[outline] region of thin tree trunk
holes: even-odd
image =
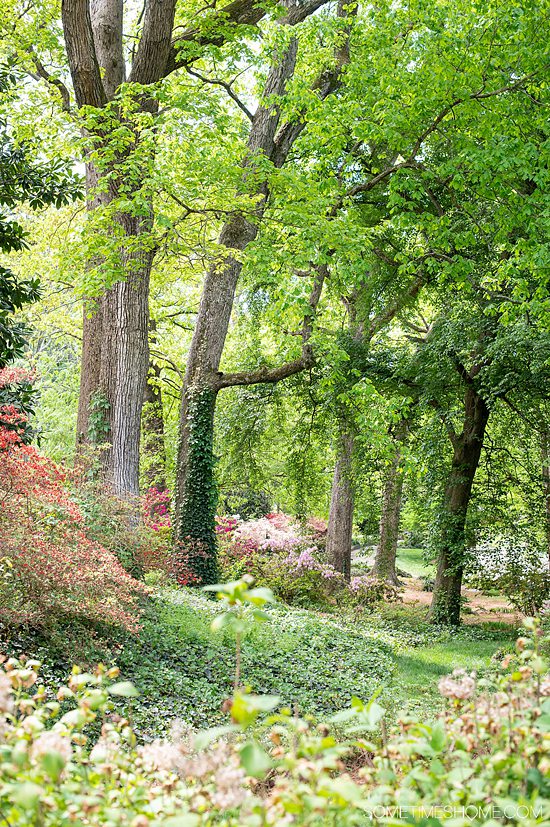
[[[167,487],[166,480],[166,464],[165,431],[162,392],[159,382],[161,371],[157,363],[150,360],[149,369],[146,383],[142,419],[144,471],[145,480],[149,488],[154,488],[158,491],[165,491]],[[154,320],[150,320],[150,343],[156,343],[156,326]]]
[[[465,550],[465,525],[474,479],[479,463],[487,424],[490,412],[485,402],[471,384],[466,387],[464,425],[462,433],[453,439],[454,452],[448,480],[445,490],[441,518],[441,526],[437,559],[437,569],[430,612],[431,622],[455,625],[460,624],[461,591]]]
[[[379,540],[372,572],[373,577],[387,581],[395,585],[399,585],[396,569],[396,558],[400,516],[404,478],[404,471],[402,465],[402,448],[408,432],[408,419],[402,419],[396,426],[394,435],[395,450],[385,478],[382,509],[380,523]]]
[[[351,430],[346,424],[342,423],[339,439],[336,465],[333,476],[326,546],[329,562],[348,580],[350,579],[354,504],[353,459],[354,441],[354,436]]]

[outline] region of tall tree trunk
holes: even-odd
[[[111,408],[112,467],[108,469],[112,476],[114,491],[120,496],[135,496],[139,494],[139,456],[141,429],[141,417],[149,360],[148,330],[149,326],[149,286],[153,255],[151,251],[145,250],[125,257],[126,279],[114,285],[115,303],[115,315],[114,346],[116,369]],[[128,236],[139,236],[142,232],[139,221],[126,216],[122,219]]]
[[[259,188],[260,201],[256,204],[254,220],[249,220],[239,213],[232,214],[222,229],[219,239],[220,254],[207,272],[186,368],[180,412],[180,439],[178,451],[175,494],[176,537],[179,542],[189,543],[189,538],[195,538],[206,544],[210,559],[207,565],[200,565],[197,572],[204,583],[213,582],[217,573],[214,526],[215,508],[215,493],[212,449],[215,405],[219,384],[219,369],[230,320],[236,288],[242,267],[238,253],[242,251],[256,238],[268,191],[264,182]],[[243,191],[246,185],[249,168],[253,168],[255,157],[259,152],[270,159],[274,151],[274,140],[279,121],[278,105],[260,106],[253,119],[243,166]],[[296,59],[297,41],[293,38],[281,59],[271,69],[266,84],[265,97],[280,96],[293,73]]]
[[[117,220],[121,223],[130,247],[133,239],[144,239],[143,250],[121,251],[125,278],[111,287],[101,298],[89,301],[85,305],[79,406],[77,422],[78,444],[89,442],[102,445],[101,460],[102,476],[118,495],[125,497],[139,495],[139,456],[141,417],[149,359],[148,331],[149,317],[149,285],[153,256],[146,240],[151,228],[151,220],[121,214]]]
[[[437,569],[430,613],[431,622],[455,625],[460,624],[461,591],[465,550],[465,525],[474,479],[479,463],[487,424],[490,412],[484,400],[477,392],[472,383],[466,387],[464,424],[462,433],[453,439],[453,458],[443,500],[437,560]]]
[[[407,419],[401,419],[396,426],[393,436],[395,450],[385,477],[382,508],[379,531],[379,540],[372,572],[373,576],[391,583],[395,585],[399,585],[396,569],[396,560],[398,536],[404,477],[404,471],[402,465],[402,454],[403,444],[406,439],[409,425]]]
[[[175,505],[176,542],[189,543],[189,538],[196,538],[207,545],[210,558],[207,565],[200,565],[197,572],[202,582],[212,582],[217,570],[214,522],[216,504],[212,448],[215,404],[218,391],[230,385],[219,371],[220,364],[232,310],[236,288],[243,265],[239,254],[256,238],[268,199],[268,186],[265,180],[258,181],[258,158],[267,158],[275,168],[283,166],[295,142],[305,127],[306,118],[296,117],[280,126],[280,97],[284,94],[287,82],[294,74],[297,52],[297,39],[293,37],[269,71],[263,93],[263,99],[253,116],[243,165],[242,193],[254,196],[251,219],[236,211],[229,217],[221,232],[219,240],[219,255],[206,276],[185,374],[180,411],[180,438],[176,470]],[[323,71],[312,86],[312,90],[322,100],[337,88],[343,66],[349,61],[348,37],[336,49],[334,69]],[[254,381],[277,381],[305,367],[309,360],[302,358],[280,370],[256,372],[255,378],[234,374],[233,384],[250,384]],[[312,5],[306,4],[290,8],[280,21],[281,25],[294,25],[318,6],[315,0]],[[356,9],[339,0],[337,16],[347,18],[356,15]],[[303,358],[309,348],[310,320],[303,327]]]
[[[161,491],[165,491],[167,487],[166,480],[166,464],[165,431],[162,392],[159,382],[161,370],[156,361],[150,360],[149,368],[145,390],[143,414],[142,418],[144,469],[144,475],[148,487]],[[156,342],[156,329],[155,320],[150,320],[150,340],[152,344]]]
[[[110,443],[110,447],[102,451],[101,461],[103,476],[117,494],[127,497],[139,494],[139,452],[142,409],[148,365],[148,308],[149,282],[153,256],[148,239],[152,224],[152,202],[144,213],[136,214],[119,213],[112,220],[122,227],[121,254],[123,278],[100,297],[85,301],[80,392],[77,426],[77,445],[86,442]],[[123,46],[123,0],[62,0],[62,17],[67,53],[77,105],[101,109],[113,100],[125,77]],[[142,32],[129,81],[145,85],[164,78],[170,53],[175,0],[159,0],[146,4]],[[141,191],[143,181],[117,180],[116,167],[101,171],[88,155],[86,173],[87,207],[89,211],[106,206],[116,198],[120,184],[124,186],[127,200]],[[142,112],[156,112],[156,103],[144,94],[141,104]],[[109,187],[100,186],[107,173],[109,177]],[[96,140],[95,152],[101,153]]]
[[[333,475],[326,547],[329,561],[337,571],[341,572],[348,581],[350,579],[354,504],[353,460],[354,438],[352,430],[346,423],[342,422],[340,429],[336,465]]]

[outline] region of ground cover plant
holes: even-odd
[[[531,619],[516,646],[517,654],[507,656],[494,680],[477,681],[474,675],[459,669],[439,680],[439,691],[448,704],[433,725],[405,717],[391,737],[382,723],[385,710],[374,698],[365,704],[355,697],[350,707],[318,726],[286,709],[273,713],[278,697],[235,692],[225,708],[231,715],[227,725],[195,734],[180,728],[170,738],[139,747],[128,718],[109,715],[114,697],[132,699],[140,694],[131,682],[117,681],[119,670],[100,667],[93,674],[74,669],[67,685],[59,688],[53,701],[39,681],[39,662],[9,659],[0,673],[3,748],[0,754],[2,811],[9,823],[64,824],[80,820],[114,825],[131,823],[141,825],[252,824],[361,824],[365,819],[384,824],[390,812],[404,812],[407,819],[439,818],[442,813],[479,825],[502,813],[509,824],[539,824],[548,817],[547,777],[550,686],[546,663],[539,653],[542,634],[539,626]],[[102,722],[99,740],[91,740],[86,729],[99,718]],[[242,601],[255,601],[256,594],[243,588]],[[353,778],[347,769],[346,760],[356,765]],[[499,748],[487,754],[487,745]],[[230,594],[225,586],[218,595]]]

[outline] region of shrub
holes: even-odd
[[[146,491],[141,500],[142,514],[143,523],[148,527],[155,531],[166,529],[171,527],[171,517],[170,513],[171,495],[167,489],[160,489],[153,486]]]
[[[506,596],[513,606],[523,613],[530,616],[538,614],[544,603],[550,596],[550,572],[548,571],[546,554],[536,547],[523,543],[514,544],[508,541],[481,543],[476,550],[474,559],[469,567],[468,578],[469,584],[484,591],[498,590]]]
[[[90,537],[114,554],[127,572],[140,580],[148,571],[161,570],[168,572],[171,542],[170,514],[166,511],[170,493],[160,492],[155,489],[149,489],[141,500],[117,498],[102,482],[96,473],[97,453],[91,450],[80,464],[77,474],[73,475],[72,484],[74,494],[84,518]]]
[[[28,623],[43,625],[65,615],[78,615],[91,620],[123,625],[132,630],[137,626],[136,599],[146,588],[127,573],[113,554],[89,536],[79,507],[68,491],[66,471],[39,453],[35,447],[24,443],[17,428],[0,428],[0,544],[2,559],[2,573],[0,579],[0,616],[8,623]]]
[[[349,590],[353,603],[358,606],[371,608],[381,602],[388,603],[397,602],[400,598],[399,588],[385,581],[369,576],[358,576],[351,579],[349,586]]]
[[[435,578],[430,576],[425,576],[421,578],[422,589],[427,592],[433,592],[435,584]]]
[[[266,562],[261,571],[261,580],[267,585],[282,599],[289,603],[302,606],[334,604],[339,595],[343,594],[346,588],[345,578],[329,564],[321,562],[318,558],[318,551],[316,547],[310,547],[300,550],[292,551],[288,554],[274,556]]]

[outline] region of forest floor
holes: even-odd
[[[427,721],[435,716],[443,703],[437,687],[440,677],[459,667],[482,675],[498,667],[498,661],[513,648],[520,619],[498,599],[468,594],[466,622],[457,629],[435,627],[426,621],[426,610],[431,594],[423,590],[421,577],[427,575],[420,550],[402,549],[398,558],[398,567],[408,574],[402,601],[379,606],[375,612],[355,613],[335,607],[323,611],[277,604],[269,609],[269,621],[248,631],[243,643],[242,680],[255,693],[279,695],[282,703],[302,714],[310,713],[322,721],[349,704],[352,695],[367,701],[377,689],[382,689],[381,702],[388,710],[390,722],[407,710]],[[132,719],[138,735],[146,740],[168,732],[174,718],[201,729],[225,722],[224,701],[231,693],[235,661],[235,642],[228,632],[211,632],[211,621],[219,611],[218,603],[193,589],[162,590],[145,602],[142,627],[138,636],[122,632],[94,632],[74,625],[46,638],[21,633],[6,641],[0,627],[0,650],[10,654],[24,653],[43,662],[45,684],[53,686],[65,678],[74,662],[86,668],[100,661],[119,666],[124,680],[131,680],[141,692],[132,709]]]
[[[403,548],[398,550],[397,565],[402,583],[401,604],[384,608],[383,614],[386,625],[395,624],[396,618],[401,618],[401,625],[416,629],[418,633],[401,645],[397,644],[395,653],[397,668],[394,683],[397,701],[412,710],[423,711],[428,715],[437,709],[441,702],[437,687],[440,677],[457,668],[482,674],[496,666],[499,659],[513,647],[523,616],[503,597],[486,595],[474,589],[463,588],[464,609],[462,626],[455,630],[436,630],[427,623],[426,615],[433,593],[424,589],[424,578],[434,577],[434,569],[423,561],[422,549]]]

